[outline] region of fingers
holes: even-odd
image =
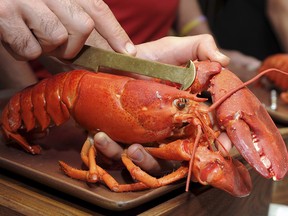
[[[135,47],[106,4],[101,0],[88,0],[86,1],[78,0],[2,0],[0,7],[0,37],[5,47],[15,58],[23,60],[36,59],[39,55],[44,53],[66,59],[73,58],[80,50],[86,41],[90,34],[95,29],[102,36],[115,51],[135,55],[136,51]],[[96,46],[101,47],[102,39],[98,42],[95,42]]]
[[[54,8],[49,8],[41,1],[29,1],[34,3],[32,4],[30,3],[21,8],[22,14],[26,21],[27,27],[28,27],[41,48],[40,47],[39,53],[47,53],[51,52],[61,45],[66,43],[70,41],[69,38],[69,33],[66,28],[62,23],[59,18],[58,15],[54,14]],[[79,23],[83,23],[79,15]],[[39,8],[39,10],[35,10],[34,8]],[[68,47],[72,50],[76,50],[75,49]],[[63,7],[59,5],[59,9]],[[30,12],[33,11],[33,13]]]
[[[223,67],[229,64],[229,58],[221,53],[220,53],[212,36],[207,34],[203,35],[184,37],[166,37],[159,40],[148,43],[137,45],[137,57],[143,58],[155,61],[158,61],[170,64],[181,65],[186,64],[190,60],[208,60],[215,61],[219,62]]]
[[[19,13],[19,9],[17,5],[13,5],[13,1],[5,0],[1,2],[0,9],[0,32],[1,40],[4,46],[15,58],[19,58],[22,56],[31,56],[31,58],[35,58],[40,55],[41,51],[41,47],[40,46],[28,27],[27,27]]]
[[[192,51],[194,52],[196,51],[195,55],[196,54],[199,60],[203,60],[210,59],[208,60],[219,62],[222,66],[226,66],[229,64],[230,60],[230,59],[219,51],[217,47],[213,37],[210,35],[207,34],[203,35],[195,36],[197,37],[195,40],[195,49]]]
[[[83,46],[88,37],[92,31],[94,27],[94,22],[92,18],[86,12],[75,0],[65,0],[59,1],[51,0],[47,0],[46,3],[50,10],[54,12],[57,16],[62,24],[63,24],[67,32],[67,39],[59,48],[52,52],[49,53],[54,56],[63,58],[68,59],[75,57],[80,50]]]
[[[149,172],[150,173],[160,173],[161,171],[161,167],[158,161],[146,151],[145,150],[142,145],[138,144],[134,144],[127,149],[127,154],[130,159],[137,165],[139,166],[144,170]]]
[[[128,156],[136,165],[140,166],[143,170],[151,172],[157,172],[160,170],[160,166],[158,162],[149,154],[146,152],[142,145],[138,144],[134,144],[129,147],[127,151]],[[99,132],[94,136],[94,140],[95,146],[99,151],[107,157],[113,160],[121,160],[121,155],[123,151],[122,147],[110,138],[104,133],[103,132]]]
[[[126,53],[132,55],[136,55],[136,49],[135,47],[124,30],[120,25],[111,11],[107,5],[101,0],[88,0],[84,1],[82,0],[78,0],[79,3],[91,17],[95,24],[95,28],[102,36],[102,37],[106,39],[109,44],[114,50],[122,53]],[[102,18],[105,17],[105,19]]]
[[[104,133],[102,132],[98,132],[94,137],[94,143],[96,148],[104,155],[110,159],[115,160],[119,160],[121,159],[121,155],[123,151],[122,147],[119,145]]]
[[[178,165],[178,163],[170,162],[172,161],[157,160],[146,151],[142,145],[138,144],[134,144],[129,146],[127,150],[127,154],[130,159],[138,166],[145,171],[151,174],[156,175],[162,175],[170,171]],[[116,161],[121,159],[121,155],[123,151],[122,147],[110,138],[103,132],[99,132],[94,136],[94,140],[95,146],[102,154],[111,159]]]
[[[132,144],[127,150],[127,154],[130,159],[143,170],[153,175],[157,176],[161,176],[171,172],[171,170],[175,169],[179,166],[179,162],[157,159],[155,158],[146,151],[142,145],[138,144]]]

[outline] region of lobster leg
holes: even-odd
[[[226,159],[218,152],[214,152],[208,149],[207,146],[203,146],[199,145],[196,149],[195,155],[193,161],[192,174],[200,183],[205,185],[209,184],[215,187],[226,191],[231,194],[235,196],[241,197],[249,195],[252,188],[252,184],[249,173],[245,166],[236,160],[231,159]],[[188,161],[191,159],[189,147],[193,141],[188,142],[188,140],[178,140],[171,143],[165,145],[159,148],[145,148],[149,153],[155,157],[167,160],[184,160]]]
[[[172,183],[181,179],[187,176],[188,170],[188,169],[187,165],[183,165],[181,166],[175,171],[158,179],[150,175],[142,170],[131,161],[126,154],[127,153],[123,153],[122,156],[122,161],[130,173],[133,178],[143,183],[149,187],[150,188],[157,188]]]
[[[84,163],[89,169],[89,171],[79,170],[72,167],[63,162],[64,161],[59,161],[59,163],[61,170],[63,170],[65,174],[72,178],[82,180],[93,183],[97,182],[98,178],[98,175],[96,161],[96,150],[94,146],[95,145],[91,145],[91,138],[89,135],[83,145],[81,152],[81,156],[82,160]]]
[[[101,181],[105,183],[112,191],[116,192],[120,192],[135,191],[142,190],[150,188],[141,182],[138,182],[130,184],[119,184],[112,176],[99,166],[96,163],[96,149],[93,144],[93,139],[89,135],[83,145],[81,152],[81,158],[83,162],[89,169],[89,171],[85,170],[80,170],[72,167],[62,161],[59,161],[60,169],[67,175],[72,178],[92,183],[96,183],[97,181]]]
[[[97,166],[97,167],[99,174],[99,179],[105,183],[110,189],[111,190],[115,192],[120,192],[137,191],[146,189],[150,188],[148,186],[141,182],[139,182],[128,184],[120,184],[108,173],[103,169],[101,167]]]
[[[100,167],[101,166],[96,165],[98,176],[97,176],[99,180],[100,181],[104,182],[110,190],[116,192],[120,192],[137,191],[146,189],[150,188],[142,182],[138,182],[129,184],[119,184],[110,174]],[[61,161],[59,163],[62,170],[70,177],[74,179],[76,179],[84,181],[89,182],[87,179],[88,179],[89,171],[82,170],[76,169],[72,167]],[[90,182],[92,183],[94,183],[95,182]]]
[[[93,138],[90,136],[88,136],[81,150],[81,158],[82,160],[89,169],[89,179],[97,180],[97,173],[96,157],[96,147],[95,149],[93,142],[94,144]]]
[[[7,130],[3,127],[2,129],[7,137],[13,140],[24,149],[28,152],[34,155],[36,154],[40,154],[41,150],[41,147],[39,145],[35,145],[31,146],[26,140],[24,137],[17,133],[14,133]]]
[[[80,170],[72,167],[70,166],[64,162],[63,161],[59,161],[59,165],[61,170],[68,176],[74,179],[76,179],[93,183],[97,181],[90,181],[89,175],[89,171],[84,170]]]
[[[72,178],[88,182],[95,183],[98,179],[106,184],[112,191],[117,192],[135,191],[142,190],[149,188],[154,188],[169,184],[183,178],[187,175],[188,171],[188,166],[182,166],[176,171],[164,177],[157,179],[149,175],[143,171],[138,167],[127,157],[126,153],[123,153],[122,160],[131,174],[138,182],[130,184],[119,184],[112,176],[99,166],[95,163],[95,154],[96,150],[90,143],[90,137],[88,137],[83,146],[81,153],[81,157],[84,163],[89,167],[89,171],[76,169],[68,165],[62,161],[59,161],[60,168],[65,172],[65,174]]]
[[[60,168],[65,172],[65,174],[72,178],[82,180],[88,182],[94,183],[98,180],[103,181],[111,190],[115,192],[136,191],[145,189],[150,188],[156,188],[165,185],[169,184],[183,178],[187,175],[188,171],[188,167],[183,165],[176,171],[170,174],[158,179],[155,178],[143,171],[138,167],[127,157],[126,153],[123,153],[122,158],[123,163],[134,178],[140,182],[129,184],[119,184],[112,176],[99,166],[96,163],[95,156],[96,150],[93,144],[92,146],[90,141],[94,142],[89,135],[88,137],[83,145],[81,152],[81,157],[83,162],[89,169],[89,171],[76,169],[68,165],[62,161],[59,161]]]

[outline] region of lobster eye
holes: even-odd
[[[186,106],[187,100],[182,98],[180,99],[178,99],[174,100],[174,105],[178,108],[176,109],[183,110]]]

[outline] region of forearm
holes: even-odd
[[[177,32],[180,33],[186,28],[187,31],[184,31],[187,33],[183,36],[189,35],[208,34],[212,34],[212,33],[209,27],[208,23],[203,15],[200,7],[197,0],[180,0],[180,4],[178,13],[179,13],[177,21]],[[190,23],[190,27],[189,29],[189,25]]]
[[[268,17],[281,44],[285,52],[288,52],[288,39],[287,41],[288,35],[288,25],[287,21],[288,17],[288,1],[286,0],[267,0],[267,13]]]

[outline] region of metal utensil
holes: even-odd
[[[274,89],[270,91],[270,95],[271,103],[270,107],[273,111],[277,110],[277,91]]]
[[[123,54],[118,53],[88,46],[84,46],[78,55],[73,59],[69,61],[70,63],[97,71],[99,70],[99,67],[103,67],[139,74],[144,75],[150,77],[158,78],[180,84],[182,85],[181,89],[185,90],[190,87],[195,79],[196,75],[196,70],[194,64],[191,60],[188,62],[186,67],[183,67],[160,63],[142,59]]]

